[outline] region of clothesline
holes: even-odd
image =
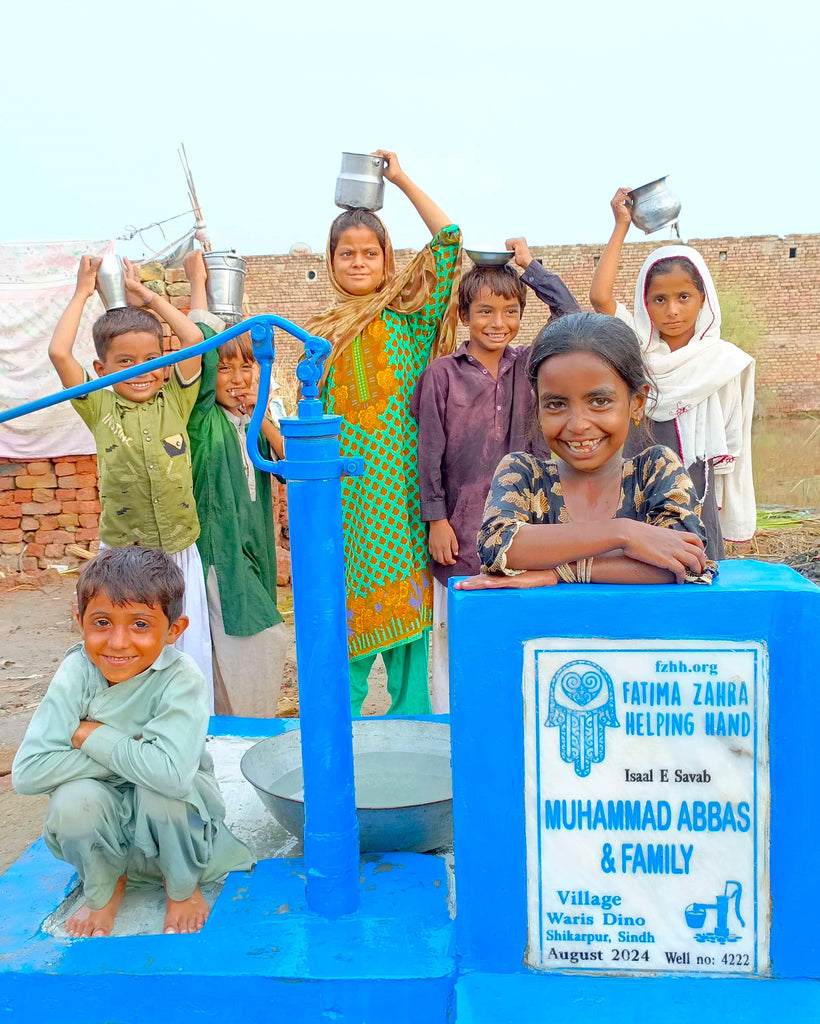
[[[188,210],[181,213],[164,219],[160,221],[154,222],[142,227],[138,228],[128,225],[126,229],[131,233],[116,236],[117,240],[129,241],[138,235],[142,238],[142,232],[154,227],[158,227],[162,230],[161,226],[174,220],[187,216],[192,216],[192,211]],[[162,231],[164,238],[166,234]]]

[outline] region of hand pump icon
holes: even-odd
[[[696,902],[689,905],[684,912],[687,925],[694,929],[703,928],[706,922],[707,911],[712,909],[716,910],[716,925],[712,932],[706,931],[694,935],[698,942],[714,942],[722,944],[737,941],[742,937],[729,931],[728,922],[730,901],[734,899],[734,913],[741,927],[746,927],[740,912],[740,903],[742,891],[741,883],[727,879],[723,895],[717,895],[713,904],[700,903]]]

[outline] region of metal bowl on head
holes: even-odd
[[[466,254],[476,266],[504,266],[514,257],[514,251],[510,250],[495,252],[469,250],[465,250]]]
[[[452,783],[450,767],[450,727],[445,723],[396,719],[362,719],[353,721],[353,747],[357,813],[360,829],[361,852],[383,852],[392,851],[425,852],[452,843]],[[300,730],[295,730],[261,740],[247,751],[241,760],[241,770],[271,814],[291,833],[301,839],[304,829],[304,801]]]

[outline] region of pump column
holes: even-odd
[[[344,573],[341,489],[342,461],[339,455],[340,416],[324,416],[318,399],[301,399],[298,419],[283,419],[280,426],[285,439],[287,459],[281,465],[288,481],[288,501],[297,653],[305,801],[304,853],[306,866],[308,906],[329,919],[356,911],[359,898],[359,831],[355,805]],[[351,462],[346,471],[361,471],[360,463]]]
[[[305,812],[304,849],[308,908],[329,919],[356,912],[359,904],[359,833],[355,802],[347,636],[340,477],[364,472],[363,459],[341,459],[339,449],[340,416],[325,416],[318,396],[323,362],[332,349],[329,342],[278,316],[256,317],[250,332],[260,369],[259,396],[248,429],[248,449],[251,460],[261,470],[277,474],[287,480],[300,708]],[[305,357],[296,368],[303,389],[297,417],[282,419],[280,426],[285,441],[286,459],[276,463],[263,458],[257,444],[268,401],[274,356],[273,327],[281,327],[305,344]]]

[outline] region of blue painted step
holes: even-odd
[[[729,1020],[747,1024],[816,1024],[820,1019],[820,980],[683,977],[597,977],[550,974],[506,974],[471,973],[460,976],[456,984],[456,1024],[550,1024],[589,1021],[610,1024],[726,1024]]]
[[[361,909],[355,914],[330,922],[306,911],[303,863],[301,859],[262,860],[252,872],[230,874],[204,930],[197,935],[151,936],[74,940],[57,939],[39,930],[44,919],[57,908],[73,885],[70,869],[53,859],[40,841],[0,881],[0,1018],[19,1024],[141,1024],[145,1022],[185,1020],[187,1024],[224,1019],[249,1024],[348,1024],[445,1024],[451,1004],[455,974],[445,866],[442,858],[406,853],[363,856],[361,863]]]

